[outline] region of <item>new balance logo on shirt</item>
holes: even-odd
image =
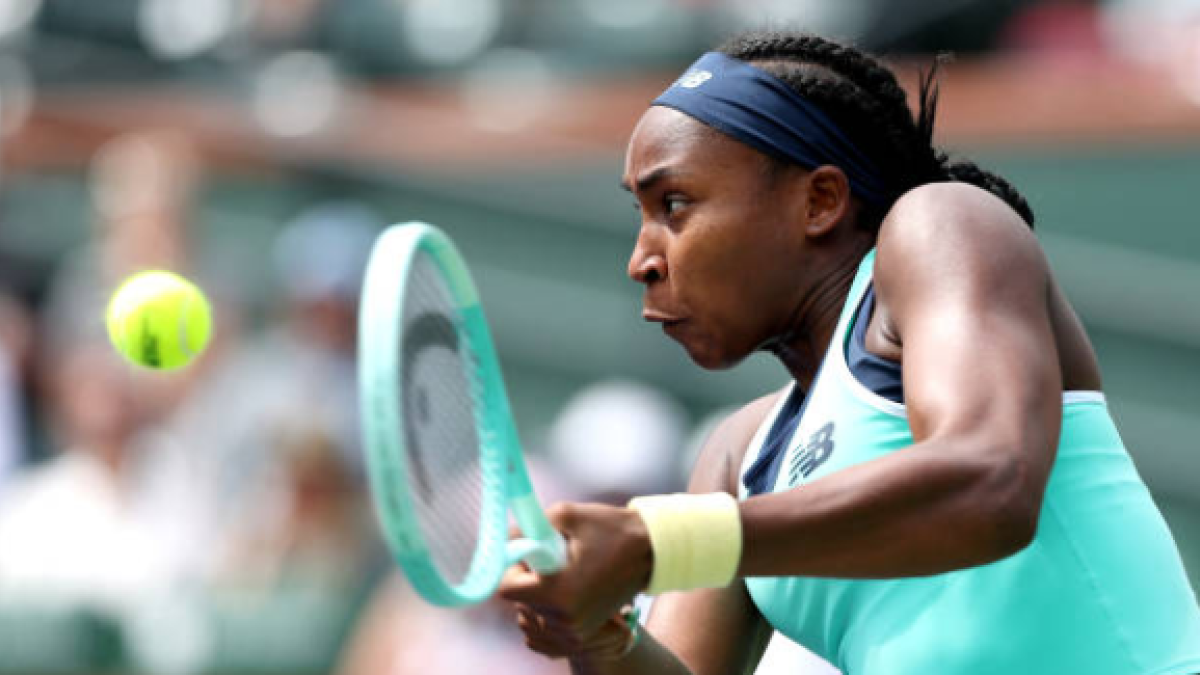
[[[791,457],[788,470],[788,485],[793,486],[797,485],[801,477],[807,478],[831,456],[834,450],[834,424],[831,420],[803,441],[795,454]]]

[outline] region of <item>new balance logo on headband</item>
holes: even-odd
[[[856,146],[826,114],[780,79],[747,63],[718,52],[709,52],[704,55],[652,103],[676,109],[719,131],[768,155],[790,161],[809,169],[828,164],[840,167],[847,177],[855,194],[868,203],[880,205],[893,198],[886,180],[875,163]]]
[[[712,78],[712,72],[707,70],[693,69],[686,72],[676,83],[683,88],[693,89],[700,86]]]

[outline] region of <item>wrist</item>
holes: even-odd
[[[741,519],[737,499],[726,493],[719,492],[707,494],[678,494],[641,497],[632,500],[629,505],[643,520],[648,537],[652,558],[646,593],[658,594],[670,591],[725,587],[736,577],[742,553]]]
[[[625,522],[625,538],[630,551],[626,558],[630,563],[627,569],[631,572],[635,584],[634,593],[641,593],[649,586],[653,570],[654,558],[651,536],[645,520],[634,508],[627,508]]]

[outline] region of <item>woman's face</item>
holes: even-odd
[[[634,131],[628,148],[622,184],[634,194],[642,222],[628,268],[629,277],[644,285],[643,318],[663,325],[664,332],[682,344],[696,364],[712,369],[731,367],[783,331],[798,303],[803,264],[804,170],[787,169],[771,174],[766,157],[673,109],[652,106],[645,114]]]

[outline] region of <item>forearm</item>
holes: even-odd
[[[1021,466],[999,464],[980,452],[975,461],[947,443],[929,441],[851,468],[788,491],[751,498],[741,504],[744,542],[740,576],[771,576],[790,575],[877,578],[934,574],[990,562],[1020,550],[1035,532],[1040,493],[1033,499]]]

